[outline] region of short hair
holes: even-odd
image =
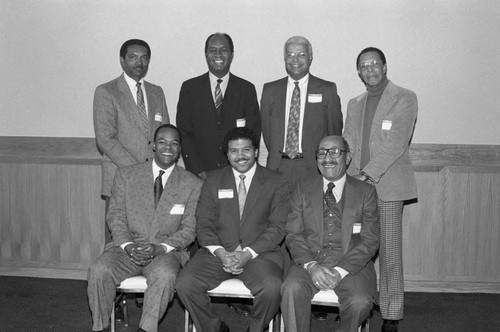
[[[150,47],[145,41],[138,39],[130,39],[123,43],[123,44],[120,49],[120,57],[124,59],[127,53],[128,47],[134,45],[143,46],[147,49],[148,55],[150,58],[151,56],[151,51]]]
[[[361,51],[357,57],[356,62],[356,69],[358,69],[359,61],[360,57],[364,54],[370,52],[374,52],[378,53],[379,56],[382,61],[383,65],[386,65],[386,58],[383,52],[379,49],[375,47],[367,47]]]
[[[250,140],[254,148],[257,149],[259,148],[259,141],[254,131],[247,127],[237,127],[232,129],[227,132],[224,138],[224,152],[227,153],[228,151],[229,142],[232,141],[240,139],[246,139]]]
[[[287,45],[292,43],[305,44],[307,47],[309,55],[312,59],[313,55],[313,51],[311,43],[304,37],[300,36],[292,36],[294,37],[290,37],[286,42],[284,46],[284,56],[286,56],[286,49]]]
[[[205,46],[205,50],[204,48],[205,53],[207,53],[208,47],[209,42],[211,38],[217,35],[220,35],[225,37],[228,41],[229,46],[231,53],[234,53],[234,45],[231,37],[226,33],[217,32],[217,33],[212,34],[206,39]]]
[[[175,126],[171,124],[164,124],[160,126],[156,129],[156,130],[154,134],[154,140],[152,141],[156,142],[156,139],[159,131],[163,129],[167,128],[175,130],[178,134],[179,138],[179,141],[181,141],[181,134],[178,128]]]

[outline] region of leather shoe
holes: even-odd
[[[103,330],[96,331],[92,331],[95,332],[110,332],[110,327],[106,327],[108,328],[104,328]]]
[[[143,296],[136,296],[135,302],[137,307],[140,308],[144,307],[143,306],[144,298]]]
[[[138,328],[137,332],[147,332],[147,331],[141,328]]]
[[[311,314],[314,319],[317,320],[323,321],[327,319],[328,313],[329,312],[318,310],[313,310],[315,311],[311,311]]]
[[[226,323],[223,321],[222,320],[219,328],[219,332],[230,332],[230,330]]]
[[[250,305],[239,303],[232,303],[234,304],[230,304],[230,305],[238,315],[246,317],[250,316],[252,312],[252,308]]]
[[[381,332],[397,332],[398,330],[399,321],[397,320],[383,320],[383,324],[382,327]]]

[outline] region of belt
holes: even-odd
[[[302,153],[298,153],[294,158],[290,158],[286,153],[282,152],[280,152],[281,154],[282,159],[296,160],[304,158],[304,155]]]

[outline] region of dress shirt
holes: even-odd
[[[220,78],[209,72],[209,77],[211,89],[211,93],[215,104],[215,91],[218,79],[222,79],[222,81],[220,84],[221,91],[222,95],[222,98],[224,98],[230,76],[230,75],[229,71],[224,77]]]
[[[125,72],[124,77],[126,82],[129,87],[135,102],[137,105],[137,87],[136,85],[138,82],[128,76]],[[145,106],[146,108],[146,114],[148,114],[148,107],[147,96],[143,78],[139,82],[140,84],[141,82],[141,88],[143,93]]]
[[[304,77],[298,80],[299,84],[300,94],[300,113],[299,136],[299,153],[302,153],[302,138],[304,117],[305,105],[307,101],[307,91],[309,75],[307,73]],[[295,80],[288,76],[287,90],[286,95],[285,123],[284,128],[288,128],[288,124],[290,109],[291,100],[295,86]],[[287,132],[285,129],[284,138],[284,142],[283,151],[287,150],[286,149]]]
[[[236,169],[232,168],[235,181],[236,185],[237,188],[241,180],[239,176],[240,174],[244,174],[246,176],[244,180],[245,185],[247,192],[247,196],[249,191],[251,183],[256,171],[257,163],[256,163],[245,173],[239,173]],[[251,254],[253,259],[254,258],[258,256],[258,255],[254,250],[249,247],[246,247],[242,249],[239,245],[235,251],[243,250],[244,251],[249,251]],[[214,253],[217,249],[222,248],[224,247],[217,245],[208,245],[210,246],[206,246],[206,247],[211,253],[215,255]]]
[[[166,169],[162,169],[157,165],[155,160],[153,159],[152,165],[153,179],[153,184],[155,179],[158,177],[160,170],[162,170],[165,172],[162,176],[162,186],[165,187],[169,177],[171,174],[175,165],[174,163],[171,167],[170,167]],[[175,250],[175,248],[167,244],[163,243],[160,244],[164,247],[166,253]],[[134,242],[126,242],[120,246],[123,250],[129,244]]]
[[[346,179],[346,175],[344,174],[341,178],[333,182],[335,186],[332,190],[335,198],[338,203],[342,197],[343,191],[345,185]],[[342,268],[337,266],[333,267],[333,269],[337,270],[340,274],[342,280],[349,272]],[[317,261],[312,261],[305,264],[304,263],[304,268],[309,271],[316,263],[317,265]],[[323,177],[323,192],[325,195],[328,185],[329,182],[332,182],[327,179]]]

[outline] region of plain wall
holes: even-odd
[[[355,59],[360,50],[368,46],[377,46],[385,52],[388,63],[388,77],[395,83],[415,91],[419,100],[419,114],[413,143],[500,144],[500,102],[499,98],[500,58],[500,2],[483,0],[419,0],[384,1],[364,0],[337,1],[255,0],[168,1],[88,0],[0,0],[0,136],[93,137],[92,103],[95,86],[120,76],[119,49],[124,40],[135,38],[145,39],[152,47],[152,59],[146,80],[162,86],[165,92],[170,115],[174,123],[179,90],[183,81],[207,71],[203,50],[205,40],[209,34],[219,31],[229,33],[235,42],[235,55],[231,71],[255,84],[259,98],[265,82],[284,77],[283,44],[291,35],[303,35],[313,44],[314,56],[311,74],[336,82],[344,113],[349,99],[363,93],[364,87],[356,74]]]

